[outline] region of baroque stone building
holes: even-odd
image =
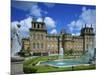
[[[92,25],[90,26],[92,27],[86,27],[86,24],[84,28],[81,28],[80,34],[79,36],[73,35],[69,33],[65,33],[67,32],[63,29],[61,30],[60,34],[48,34],[47,31],[46,26],[44,22],[40,22],[32,21],[31,24],[32,22],[32,27],[30,29],[30,34],[29,38],[23,38],[22,42],[23,44],[23,45],[22,49],[27,50],[29,50],[32,55],[40,55],[38,56],[46,55],[59,54],[59,49],[62,48],[63,48],[65,54],[68,54],[68,52],[72,52],[75,55],[79,55],[83,54],[90,48],[95,48],[95,33],[94,33]]]

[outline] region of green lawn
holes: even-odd
[[[52,72],[65,71],[70,71],[75,70],[73,71],[80,70],[89,70],[96,69],[96,66],[94,65],[82,66],[84,65],[79,66],[75,66],[72,70],[72,67],[59,67],[61,68],[52,66],[44,65],[37,65],[39,66],[35,65],[40,61],[49,61],[58,59],[58,56],[42,56],[40,57],[32,58],[28,60],[24,61],[23,65],[23,69],[24,73],[39,73],[48,72]],[[74,57],[70,57],[65,56],[63,57],[68,59],[69,58],[69,59]]]

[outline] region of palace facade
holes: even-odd
[[[37,55],[41,56],[44,55],[48,55],[59,54],[60,47],[61,48],[63,48],[65,54],[68,54],[68,52],[72,52],[75,56],[75,54],[78,55],[84,54],[88,49],[92,47],[93,48],[95,48],[95,33],[94,33],[92,25],[90,26],[92,27],[86,27],[86,24],[85,27],[81,28],[80,33],[80,35],[79,36],[73,35],[69,33],[67,33],[63,28],[60,33],[61,34],[48,34],[47,31],[46,26],[44,22],[40,22],[32,21],[32,27],[30,29],[30,34],[29,38],[23,38],[22,41],[22,50],[29,50],[32,55]]]

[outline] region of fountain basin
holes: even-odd
[[[73,59],[68,59],[66,60],[60,60],[50,61],[40,62],[40,64],[44,65],[48,65],[58,67],[68,67],[81,65],[89,65],[89,63],[85,61],[84,62],[82,61],[77,60]]]
[[[24,58],[19,56],[14,56],[12,57],[11,58],[11,62],[20,62],[24,61]]]

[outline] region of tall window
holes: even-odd
[[[43,24],[41,24],[41,28],[43,28]]]
[[[41,43],[41,48],[43,48],[43,43]]]
[[[37,39],[39,39],[39,34],[36,35]]]
[[[39,48],[39,43],[37,43],[37,48]]]
[[[36,25],[34,23],[34,28],[36,28]]]
[[[35,39],[35,34],[33,34],[33,39]]]
[[[33,43],[33,49],[35,49],[35,43]]]
[[[38,28],[38,24],[36,22],[35,27],[36,28]]]
[[[41,25],[42,24],[39,24],[40,28],[42,28]]]
[[[39,28],[39,24],[38,23],[37,28]]]
[[[41,34],[41,38],[43,41],[43,34]]]
[[[35,39],[38,39],[38,34],[36,34],[35,37]]]

